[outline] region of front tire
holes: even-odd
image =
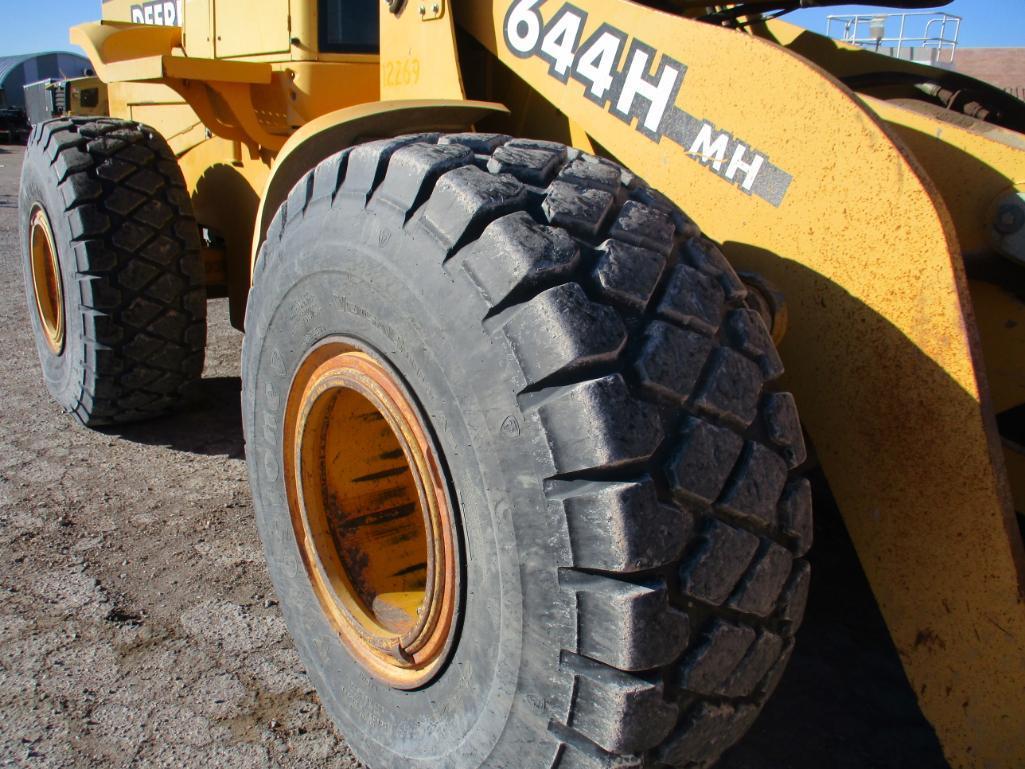
[[[357,754],[372,766],[430,769],[572,769],[706,765],[748,729],[782,674],[807,597],[810,502],[808,483],[794,473],[805,453],[793,399],[766,386],[783,370],[761,318],[745,304],[746,290],[721,254],[675,206],[617,165],[554,144],[483,135],[420,135],[362,145],[326,160],[297,185],[271,225],[254,274],[243,356],[243,406],[249,468],[260,531],[286,620],[323,703]],[[305,443],[290,403],[310,388],[307,362],[331,343],[378,361],[415,403],[438,451],[458,533],[459,592],[453,643],[437,670],[414,688],[395,686],[362,661],[328,606],[384,557],[379,548],[353,552],[351,515],[337,495],[325,520],[339,549],[338,596],[325,591],[312,540],[302,488],[330,489],[319,472],[347,443],[319,458],[295,461]],[[390,526],[394,520],[376,515],[358,519]],[[385,477],[362,469],[360,479]]]

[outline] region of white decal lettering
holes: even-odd
[[[557,18],[543,38],[540,49],[541,54],[551,61],[553,72],[559,75],[561,79],[566,79],[575,59],[575,50],[578,44],[583,23],[583,18],[570,10]]]
[[[748,149],[742,144],[738,144],[726,172],[726,179],[734,181],[738,170],[746,175],[741,185],[745,191],[750,192],[764,163],[764,157],[754,152],[751,162],[743,161]]]
[[[643,122],[644,127],[653,132],[658,132],[663,117],[670,104],[681,71],[669,65],[664,66],[657,85],[647,79],[649,56],[644,50],[635,50],[630,63],[616,107],[617,111],[624,116],[632,115],[636,98],[640,97],[649,102],[649,108]]]
[[[570,2],[564,2],[550,15],[539,11],[559,5],[553,0],[510,0],[503,30],[507,50],[523,60],[535,56],[548,63],[548,75],[565,85],[571,78],[582,85],[584,97],[628,124],[654,142],[668,141],[686,152],[687,156],[732,184],[778,208],[782,206],[794,177],[770,161],[770,157],[710,120],[690,113],[676,103],[689,66],[606,22],[590,28],[590,15]],[[560,99],[553,99],[553,104],[574,114]],[[170,11],[164,10],[163,23],[171,23]],[[178,0],[177,22],[182,22],[181,4]]]
[[[133,23],[167,26],[182,26],[183,16],[183,0],[154,0],[150,2],[130,7],[131,18]]]
[[[713,126],[706,122],[702,127],[689,152],[704,164],[712,163],[712,167],[718,172],[722,170],[729,144],[729,135],[721,132],[712,140]]]
[[[505,28],[506,40],[511,50],[522,57],[531,55],[538,43],[542,28],[542,19],[536,8],[542,0],[518,0],[511,8],[506,20]]]
[[[603,103],[606,95],[613,85],[616,73],[616,68],[623,46],[623,40],[610,32],[603,31],[579,53],[574,70],[579,79],[589,86],[588,91],[597,101]]]

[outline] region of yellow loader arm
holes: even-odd
[[[767,276],[784,290],[790,304],[790,330],[782,349],[788,380],[915,690],[954,766],[1009,767],[1025,766],[1025,622],[1023,550],[1009,487],[1021,484],[1018,457],[1005,463],[988,380],[999,382],[1001,410],[1025,401],[1020,302],[1011,295],[1022,276],[1012,267],[1012,281],[966,276],[965,255],[989,249],[993,206],[1025,182],[1025,138],[1019,133],[858,97],[816,63],[786,48],[801,32],[781,23],[772,28],[780,43],[652,10],[625,0],[590,0],[581,6],[533,0],[484,3],[457,1],[454,19],[505,66],[537,94],[567,116],[573,139],[601,147],[700,217],[701,227],[721,241],[733,263]]]

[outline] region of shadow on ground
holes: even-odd
[[[834,769],[949,769],[932,727],[921,714],[844,525],[821,472],[812,477],[816,499],[815,545],[810,555],[814,575],[807,614],[790,667],[779,688],[747,737],[724,757],[717,769],[741,769],[827,767]],[[194,403],[181,412],[155,421],[106,431],[130,441],[201,455],[243,458],[243,438],[240,410],[241,379],[233,376],[203,379]],[[799,744],[801,758],[795,761],[795,747]]]
[[[197,386],[190,403],[180,411],[149,422],[105,428],[104,433],[137,443],[166,447],[187,453],[240,459],[244,458],[244,442],[240,406],[241,380],[237,377],[204,378]]]

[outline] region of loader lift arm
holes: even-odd
[[[832,43],[778,21],[771,27],[779,43],[697,22],[703,3],[666,4],[684,16],[620,0],[593,0],[560,68],[558,39],[542,37],[553,17],[574,12],[558,3],[456,3],[456,19],[496,60],[495,79],[509,71],[586,132],[586,137],[678,201],[702,199],[701,225],[721,242],[734,263],[768,276],[789,296],[792,322],[782,352],[805,421],[912,683],[954,766],[1018,766],[1025,762],[1025,743],[1017,715],[1025,708],[1025,560],[991,402],[962,243],[985,247],[991,197],[1025,180],[1025,142],[1020,134],[1000,129],[969,132],[947,147],[962,160],[958,174],[977,173],[979,200],[957,195],[935,168],[943,164],[908,141],[921,134],[919,145],[942,144],[943,122],[883,101],[862,101],[825,70],[826,57],[813,64],[780,30],[824,47]],[[629,60],[618,71],[618,98],[594,98],[594,80],[576,70],[601,20],[610,22],[626,57],[644,55],[636,70],[652,88],[637,87],[623,98]],[[644,123],[669,67],[682,79],[654,123]],[[1023,359],[1003,357],[991,367],[1021,381]],[[538,14],[538,39],[523,39],[534,27],[528,15]],[[861,62],[862,72],[881,65],[878,59]],[[759,195],[766,172],[776,181]],[[467,87],[471,98],[489,94]]]

